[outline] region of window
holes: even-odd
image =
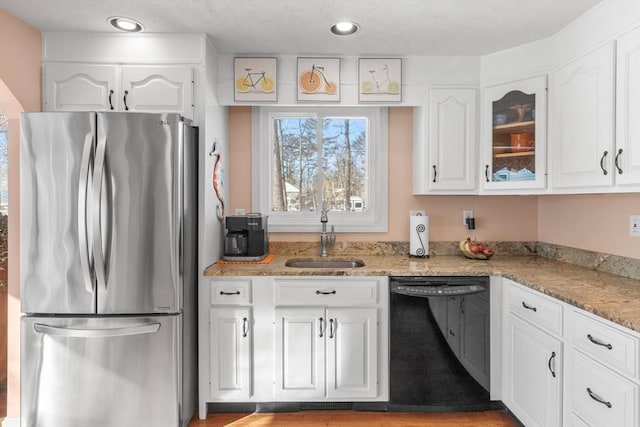
[[[329,225],[334,225],[337,232],[387,232],[387,108],[366,108],[322,107],[314,108],[256,107],[254,111],[253,190],[253,209],[269,215],[270,231],[309,232],[320,230],[320,212],[324,205],[329,211]]]

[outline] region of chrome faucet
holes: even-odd
[[[336,237],[334,233],[334,225],[331,226],[331,232],[329,233],[327,232],[328,214],[327,216],[329,210],[326,207],[326,202],[323,202],[323,207],[321,211],[321,216],[320,220],[322,225],[321,238],[321,257],[324,257],[328,256],[327,245],[331,245],[335,244]]]

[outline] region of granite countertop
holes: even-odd
[[[422,276],[444,275],[467,276],[498,276],[511,279],[519,283],[640,333],[640,280],[625,277],[539,256],[515,255],[496,255],[489,260],[471,260],[459,255],[434,255],[428,258],[417,258],[406,255],[389,254],[369,255],[346,255],[329,257],[329,259],[356,259],[364,261],[365,267],[344,269],[308,268],[294,268],[285,266],[285,262],[290,259],[321,259],[318,257],[295,254],[276,254],[268,264],[212,264],[203,272],[207,276]]]

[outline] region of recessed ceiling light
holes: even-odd
[[[115,28],[122,31],[131,32],[139,32],[143,30],[142,24],[132,19],[124,17],[110,17],[108,20],[111,25]]]
[[[355,33],[359,30],[359,26],[356,23],[348,21],[342,21],[332,25],[330,29],[333,34],[340,35],[350,35]]]

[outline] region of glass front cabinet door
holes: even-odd
[[[506,190],[517,193],[523,190],[540,190],[546,188],[546,130],[547,82],[546,75],[502,85],[485,88],[483,93],[482,124],[481,187],[483,191]]]

